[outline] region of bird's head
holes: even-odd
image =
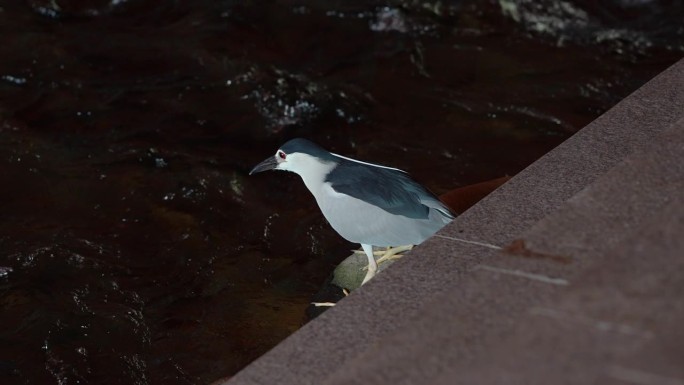
[[[297,138],[289,141],[279,148],[274,155],[266,159],[257,165],[250,171],[249,175],[268,170],[283,170],[296,173],[303,177],[322,172],[331,168],[337,160],[335,156],[312,142],[305,139]]]

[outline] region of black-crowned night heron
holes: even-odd
[[[373,246],[382,247],[420,244],[451,221],[455,217],[439,199],[401,170],[359,161],[329,152],[310,141],[301,138],[288,141],[276,153],[253,168],[249,175],[270,169],[290,171],[300,175],[306,186],[315,198],[325,218],[342,237],[351,242],[360,244],[368,259],[368,270],[362,284],[371,279],[377,271],[377,264],[373,255]]]

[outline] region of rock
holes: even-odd
[[[357,253],[353,253],[339,264],[334,271],[331,283],[339,287],[352,291],[361,286],[361,283],[367,272],[366,268],[368,264],[368,260],[366,254]],[[378,274],[394,262],[396,260],[390,260],[388,261],[384,261],[378,265]]]

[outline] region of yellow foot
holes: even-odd
[[[382,255],[382,257],[377,260],[377,264],[387,261],[400,258],[404,255],[400,253],[413,249],[413,245],[407,245],[405,246],[400,246],[392,248],[393,247],[388,247]]]
[[[398,259],[403,256],[403,252],[411,250],[415,246],[411,245],[405,245],[407,246],[388,247],[384,250],[373,251],[373,256],[379,256],[380,258],[376,260],[377,264],[391,260]],[[366,254],[361,250],[354,250],[353,252],[357,254]],[[362,268],[363,271],[367,270],[369,266],[366,266]]]
[[[380,256],[384,255],[386,251],[380,250],[376,250],[372,252],[374,256]],[[357,250],[352,250],[353,253],[356,254],[366,255],[366,253],[361,249]]]

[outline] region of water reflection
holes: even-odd
[[[655,1],[588,2],[474,1],[447,2],[369,1],[182,1],[162,3],[147,1],[12,0],[3,3],[0,12],[0,194],[3,219],[0,223],[0,383],[203,384],[235,372],[299,327],[311,297],[350,248],[326,224],[305,188],[290,174],[248,179],[248,168],[291,136],[306,136],[338,153],[405,169],[436,192],[520,171],[682,55],[681,5]]]

